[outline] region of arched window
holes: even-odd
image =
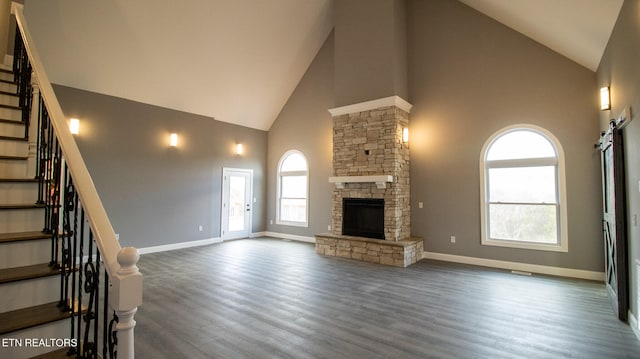
[[[530,125],[518,125],[502,129],[488,139],[483,148],[480,161],[481,175],[481,210],[482,244],[520,248],[568,252],[567,233],[564,156],[560,143],[551,133],[539,127]]]
[[[277,216],[277,223],[282,224],[308,227],[308,169],[307,160],[301,152],[294,150],[290,150],[281,157],[278,167],[277,189],[278,193]]]

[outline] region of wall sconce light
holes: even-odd
[[[178,134],[176,133],[172,133],[170,134],[170,138],[169,145],[172,147],[177,147],[178,143]]]
[[[605,86],[600,89],[600,108],[602,111],[609,110],[611,109],[610,96],[610,90],[609,86]]]
[[[79,119],[75,118],[71,118],[69,121],[69,127],[70,133],[74,135],[78,135],[79,131]]]
[[[402,133],[402,139],[404,143],[408,143],[409,139],[409,131],[408,127],[404,127]]]
[[[237,143],[239,144],[236,144],[236,154],[241,155],[243,154],[243,145],[241,143]]]

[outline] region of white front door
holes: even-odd
[[[253,171],[246,169],[237,169],[223,168],[223,175],[222,215],[222,232],[221,236],[223,240],[242,238],[246,238],[250,236],[251,226],[252,194],[252,177]]]

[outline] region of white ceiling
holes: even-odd
[[[333,0],[135,0],[86,1],[68,0],[26,0],[25,12],[50,77],[54,83],[210,117],[218,120],[263,130],[269,129],[333,27]],[[622,4],[623,0],[459,0],[594,71],[597,67]]]
[[[596,71],[616,21],[624,0],[458,0],[544,45],[587,68]]]
[[[333,27],[332,0],[187,0],[119,0],[97,1],[57,0],[26,0],[25,13],[51,81],[58,84],[211,117],[218,120],[263,130],[269,129]]]

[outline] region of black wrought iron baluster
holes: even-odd
[[[103,291],[104,295],[103,304],[103,319],[102,323],[103,327],[102,329],[103,333],[102,338],[102,358],[110,358],[109,353],[109,323],[109,279],[108,274],[105,267],[103,277],[104,275],[104,284]]]
[[[109,358],[116,359],[117,357],[117,347],[118,343],[117,332],[116,327],[119,321],[119,318],[114,310],[113,316],[109,324],[108,330],[108,334]]]
[[[61,264],[62,276],[60,286],[60,306],[70,310],[70,278],[74,270],[73,265],[73,257],[72,239],[73,231],[71,227],[71,220],[72,212],[75,212],[75,193],[72,179],[67,167],[65,170],[65,176],[63,206],[62,208],[63,212],[63,219],[61,242],[61,251],[62,257]]]
[[[44,177],[43,164],[42,160],[44,151],[44,129],[46,125],[46,121],[43,110],[45,106],[42,97],[40,96],[38,111],[38,122],[36,150],[36,169],[35,174],[37,179],[39,180],[37,204],[44,204],[43,192],[44,188]]]
[[[88,294],[89,298],[87,304],[87,308],[83,316],[84,322],[83,351],[83,358],[97,358],[96,344],[95,340],[91,343],[90,332],[92,328],[97,328],[95,325],[97,320],[95,311],[97,307],[96,299],[99,286],[99,282],[98,273],[94,264],[93,250],[94,246],[92,232],[89,230],[89,238],[87,242],[88,252],[87,261],[84,265],[84,293]],[[82,222],[84,225],[84,213],[83,211]]]
[[[50,212],[52,240],[52,254],[50,264],[50,266],[55,267],[59,266],[59,236],[61,192],[62,168],[62,153],[58,141],[54,138],[54,157],[52,162],[53,166],[52,177],[49,187],[51,194],[51,201],[50,206],[45,210]]]

